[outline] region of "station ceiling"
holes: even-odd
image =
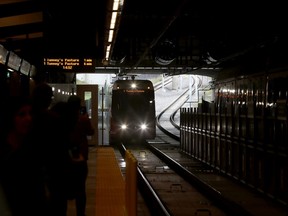
[[[43,63],[43,58],[79,58],[93,58],[98,69],[122,73],[165,73],[170,74],[193,73],[201,73],[205,75],[211,75],[219,73],[223,68],[235,65],[242,61],[246,61],[248,65],[257,60],[262,61],[278,52],[285,56],[287,36],[286,32],[288,14],[285,7],[279,3],[277,5],[270,1],[258,3],[228,1],[224,4],[217,1],[169,0],[119,0],[123,5],[118,8],[113,42],[108,42],[113,0],[87,0],[62,2],[54,0],[0,0],[0,42],[6,49],[14,51],[21,57],[40,68]],[[109,58],[105,59],[106,51],[109,44],[111,48]]]

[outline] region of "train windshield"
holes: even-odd
[[[140,112],[143,116],[147,113],[151,113],[151,109],[155,108],[154,107],[154,99],[153,97],[154,93],[153,91],[139,92],[117,91],[113,94],[114,96],[112,100],[113,102],[112,107],[113,105],[114,115],[121,115],[123,118],[124,114],[127,118],[135,118],[135,116],[139,116]]]

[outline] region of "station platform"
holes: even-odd
[[[113,216],[125,216],[125,184],[124,177],[119,167],[115,153],[112,147],[104,146],[106,147],[90,147],[89,151],[88,168],[88,176],[86,184],[87,201],[86,208],[86,216]],[[67,216],[76,216],[76,211],[75,200],[69,200],[68,203]]]
[[[127,189],[125,183],[127,180],[126,174],[127,168],[119,166],[119,161],[122,156],[113,149],[115,148],[108,146],[101,146],[97,147],[89,147],[88,172],[88,177],[86,183],[86,192],[87,196],[86,211],[86,216],[128,216],[127,211],[131,211],[131,206],[127,206],[125,200],[127,200]],[[140,216],[149,216],[149,210],[145,206],[144,201],[138,191],[136,200],[138,203],[136,207],[137,215]],[[76,216],[76,211],[75,200],[68,200],[67,216]]]

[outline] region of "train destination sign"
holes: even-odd
[[[123,92],[132,93],[144,93],[145,91],[144,90],[134,89],[127,89],[122,91],[125,91]]]
[[[75,72],[94,72],[95,70],[95,60],[91,58],[44,58],[44,67],[48,70],[57,71],[55,70],[61,71],[65,71],[70,72],[68,71]]]

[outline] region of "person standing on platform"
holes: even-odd
[[[88,167],[87,163],[88,157],[88,141],[87,136],[93,135],[95,132],[88,115],[85,111],[85,107],[81,107],[81,98],[73,95],[69,97],[67,102],[68,108],[68,116],[67,121],[69,128],[70,137],[69,148],[71,166],[70,173],[70,178],[67,183],[71,183],[70,187],[71,191],[71,196],[67,199],[75,199],[76,203],[76,208],[77,216],[85,216],[86,202],[86,181],[88,173]]]
[[[46,183],[48,201],[48,213],[52,216],[66,216],[67,204],[65,187],[66,183],[66,178],[65,173],[67,166],[68,155],[66,143],[67,143],[65,135],[62,131],[63,129],[63,124],[57,113],[53,112],[50,108],[53,97],[53,92],[51,87],[46,83],[41,83],[36,85],[32,93],[33,107],[33,119],[34,123],[33,132],[34,145],[38,147],[39,157],[38,163],[42,164]]]
[[[46,215],[47,209],[47,205],[44,176],[43,176],[42,167],[38,160],[38,153],[33,144],[31,134],[33,125],[32,114],[32,104],[30,98],[14,96],[16,97],[10,97],[6,106],[6,111],[4,114],[5,128],[1,128],[0,153],[0,184],[2,188],[3,194],[7,204],[6,209],[13,216],[19,216],[28,215],[33,216]],[[7,211],[5,215],[10,215]]]

